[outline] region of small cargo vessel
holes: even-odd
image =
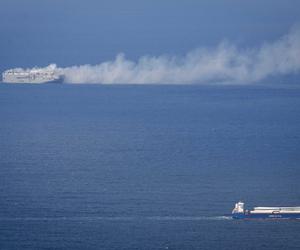
[[[300,206],[296,207],[255,207],[251,210],[244,209],[244,203],[240,201],[240,202],[236,203],[234,208],[232,212],[232,218],[235,219],[300,219]]]

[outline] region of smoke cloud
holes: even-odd
[[[172,56],[168,55],[154,56],[142,56],[137,61],[133,61],[126,58],[124,54],[118,54],[114,60],[103,62],[97,65],[84,65],[61,68],[56,68],[58,72],[64,76],[64,82],[69,83],[95,83],[110,84],[114,83],[145,84],[180,84],[193,83],[197,84],[206,83],[223,83],[240,84],[245,83],[258,82],[268,77],[282,75],[299,73],[300,69],[300,31],[299,27],[294,27],[290,32],[276,41],[269,43],[265,43],[258,48],[254,48],[240,49],[236,46],[227,42],[223,42],[213,49],[201,48],[196,49],[189,52],[183,56]]]

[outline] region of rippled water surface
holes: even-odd
[[[129,86],[59,85],[12,85],[0,84],[0,249],[211,249],[300,249],[300,221],[235,221],[228,216],[235,202],[242,199],[249,208],[255,206],[300,205],[300,89],[295,87],[229,86]]]

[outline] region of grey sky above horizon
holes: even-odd
[[[195,1],[191,0],[178,1],[164,0],[141,1],[135,0],[84,0],[0,0],[0,71],[13,67],[31,67],[37,65],[46,65],[50,63],[56,63],[60,66],[66,66],[89,63],[94,64],[114,58],[118,53],[123,52],[129,58],[133,60],[143,55],[154,55],[169,54],[180,55],[198,47],[212,47],[226,39],[240,47],[252,47],[259,46],[263,43],[274,40],[287,33],[292,26],[300,23],[300,1],[290,0],[254,0],[250,1],[226,0]]]

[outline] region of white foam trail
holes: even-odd
[[[154,216],[152,217],[147,217],[148,220],[168,221],[186,221],[211,220],[228,220],[233,218],[230,216]]]
[[[64,83],[75,83],[130,84],[187,84],[194,83],[198,84],[205,83],[242,84],[262,81],[264,79],[271,76],[285,75],[290,74],[296,74],[300,72],[300,26],[295,26],[290,32],[282,37],[278,40],[270,43],[264,43],[261,47],[257,48],[240,49],[228,42],[222,42],[214,49],[199,48],[189,52],[184,56],[171,56],[167,55],[155,56],[142,56],[136,61],[128,60],[123,53],[116,56],[115,60],[104,62],[97,65],[84,65],[61,68],[56,68],[55,64],[40,69],[54,68],[58,73],[64,75]]]
[[[87,217],[4,217],[0,218],[0,221],[98,221],[96,220],[105,221],[132,221],[139,220],[162,221],[187,221],[218,220],[228,220],[233,219],[229,216],[150,216],[146,217],[136,216],[114,216],[110,217],[110,216],[105,217],[93,216],[89,216]]]

